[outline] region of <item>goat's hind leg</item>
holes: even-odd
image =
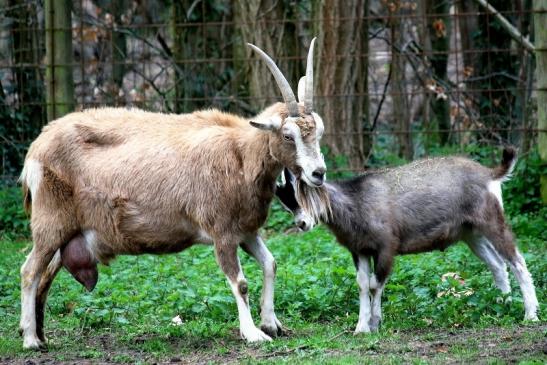
[[[266,246],[260,236],[256,236],[251,239],[247,240],[243,243],[242,248],[258,262],[263,272],[263,286],[261,300],[261,323],[260,328],[266,333],[271,336],[277,336],[283,334],[283,328],[280,322],[275,315],[274,306],[274,288],[276,269],[275,259]]]
[[[492,244],[496,252],[507,262],[517,281],[520,287],[524,303],[525,314],[524,319],[527,320],[538,321],[537,312],[539,306],[532,278],[528,270],[524,259],[515,245],[513,234],[505,223],[501,207],[494,206],[493,211],[491,212],[493,219],[478,228]]]
[[[537,312],[539,305],[536,295],[535,289],[531,275],[527,268],[526,262],[512,240],[504,243],[504,248],[498,251],[506,260],[520,287],[524,303],[525,314],[524,319],[527,320],[538,321]]]
[[[490,242],[484,237],[481,236],[468,239],[466,241],[472,252],[480,259],[484,262],[492,273],[496,286],[500,289],[502,293],[507,294],[511,291],[506,264],[503,259],[494,248]]]
[[[45,308],[48,292],[55,277],[62,266],[61,261],[61,255],[60,250],[57,250],[40,281],[37,292],[36,303],[36,322],[38,338],[45,344],[48,343],[44,333],[44,320]]]
[[[43,275],[57,250],[50,247],[39,244],[36,239],[34,246],[27,258],[21,269],[21,317],[20,326],[23,336],[23,347],[27,349],[38,349],[46,345],[39,337],[37,331],[37,308],[38,298],[37,296],[40,283]]]

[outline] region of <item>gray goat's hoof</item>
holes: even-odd
[[[369,327],[371,332],[378,332],[381,325],[381,318],[377,316],[372,316],[369,321]]]

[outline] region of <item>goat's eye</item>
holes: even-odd
[[[294,138],[292,136],[288,135],[283,135],[283,139],[286,141],[290,142],[294,142]]]

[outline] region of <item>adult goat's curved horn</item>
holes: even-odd
[[[316,38],[315,36],[311,41],[307,59],[306,74],[305,93],[305,97],[304,102],[305,112],[309,114],[313,111],[313,71],[314,45]]]
[[[289,116],[295,117],[299,115],[298,109],[298,105],[294,94],[288,82],[273,60],[264,52],[259,48],[252,44],[248,43],[246,44],[258,53],[257,54],[265,61],[267,66],[273,75],[279,87],[289,112]]]

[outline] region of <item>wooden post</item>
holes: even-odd
[[[56,119],[66,114],[74,109],[74,90],[72,65],[73,61],[71,22],[72,1],[68,0],[45,0],[46,55],[47,115],[49,121]]]
[[[111,31],[112,53],[112,80],[119,90],[123,87],[123,80],[125,72],[125,67],[124,62],[126,61],[127,53],[126,38],[125,34],[116,30],[114,26]],[[118,27],[122,25],[122,18],[121,16],[126,9],[130,6],[127,1],[121,1],[113,1],[111,6],[114,20]]]
[[[187,30],[179,25],[186,20],[184,14],[184,7],[187,5],[175,0],[171,5],[170,24],[171,35],[173,42],[172,50],[173,54],[173,61],[176,67],[174,68],[175,80],[174,107],[175,113],[181,113],[188,110],[186,105],[182,101],[185,95],[185,86],[183,69],[185,65],[180,62],[184,57],[184,34]]]
[[[391,34],[390,48],[391,54],[391,86],[390,90],[393,103],[393,109],[392,116],[397,129],[396,132],[398,143],[399,156],[404,158],[409,161],[413,159],[413,140],[411,132],[410,107],[405,86],[407,81],[405,76],[406,60],[405,56],[400,51],[404,41],[404,24],[401,18],[401,9],[395,9],[395,11],[389,11],[389,26]]]
[[[538,121],[538,149],[543,166],[547,165],[547,131],[547,25],[547,0],[534,0],[533,4],[534,8],[535,44],[536,63],[537,95]],[[543,172],[540,178],[540,190],[543,203],[547,206],[547,174]]]
[[[364,18],[367,2],[363,0],[340,1],[330,0],[312,2],[311,19],[316,19],[314,35],[318,35],[315,58],[315,104],[318,112],[325,121],[325,135],[322,141],[333,156],[346,156],[350,168],[357,170],[363,169],[366,158],[363,143],[368,143],[363,136],[365,129],[363,118],[367,118],[365,107],[366,102],[362,96],[365,92],[365,79],[366,75],[365,64],[366,57],[362,57],[368,38],[367,23]],[[348,18],[356,19],[348,22]]]
[[[430,61],[433,74],[437,79],[442,82],[443,87],[449,83],[448,76],[448,61],[450,50],[450,34],[451,30],[450,11],[450,4],[446,1],[441,1],[425,0],[426,14],[438,14],[433,18],[426,18],[427,25],[427,29],[429,33],[429,42],[426,53]],[[441,145],[448,144],[451,132],[449,101],[447,98],[438,98],[434,95],[431,99],[431,108],[436,126],[440,130],[439,137]]]

